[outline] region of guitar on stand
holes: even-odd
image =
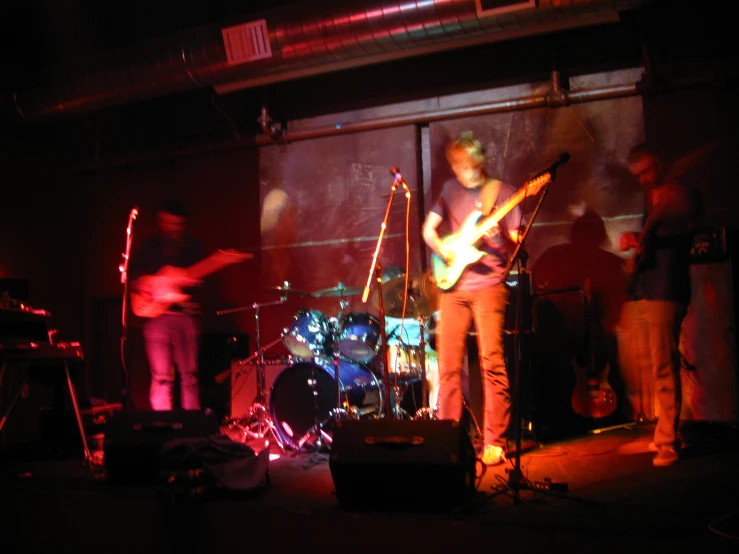
[[[573,359],[573,367],[578,379],[571,398],[573,410],[582,417],[598,419],[611,415],[617,407],[616,396],[614,391],[608,381],[610,366],[607,362],[601,371],[596,364],[595,345],[595,328],[592,315],[592,298],[589,278],[586,278],[580,292],[583,300],[585,316],[585,347],[587,359],[584,368],[579,364],[576,355]]]

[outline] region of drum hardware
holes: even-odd
[[[270,411],[277,430],[287,447],[296,450],[313,449],[315,454],[314,460],[319,459],[318,454],[332,443],[332,426],[336,420],[335,379],[336,372],[331,358],[317,358],[310,361],[304,360],[285,368],[273,381],[270,402]],[[342,358],[339,362],[342,379],[340,384],[342,397],[340,405],[347,417],[357,419],[374,417],[379,413],[383,395],[378,378],[368,367]],[[321,439],[320,449],[315,442],[317,436]]]
[[[417,316],[420,332],[419,363],[422,386],[422,407],[414,414],[413,419],[436,419],[436,412],[428,406],[428,383],[426,377],[426,347],[425,334],[426,322],[438,308],[439,290],[435,283],[433,275],[429,269],[422,273],[408,276],[407,285],[405,276],[397,277],[386,282],[386,290],[381,299],[379,292],[376,297],[378,300],[387,301],[390,307],[388,311],[390,317],[403,318],[403,302],[406,295],[413,305]],[[409,370],[412,363],[410,352],[408,350],[408,358]]]
[[[318,389],[316,369],[315,363],[311,365],[311,378],[308,383],[312,390],[313,400],[313,424],[305,434],[298,442],[297,446],[298,450],[302,449],[306,441],[313,437],[313,444],[314,448],[313,453],[308,462],[310,464],[322,461],[327,461],[327,457],[321,454],[321,452],[325,444],[330,448],[331,442],[331,437],[322,429],[322,424],[318,419],[318,412],[319,408],[318,401]],[[337,374],[337,387],[340,391],[340,385]],[[338,363],[335,370],[338,374]]]
[[[346,287],[343,283],[339,282],[337,286],[325,289],[322,289],[309,294],[313,297],[317,298],[328,297],[334,297],[338,296],[342,298],[348,296],[359,294],[362,289],[351,287]]]
[[[253,305],[217,311],[216,315],[222,315],[252,309],[254,310],[256,351],[252,356],[243,361],[243,365],[253,362],[257,369],[256,373],[257,385],[257,397],[245,416],[238,421],[233,421],[229,423],[239,429],[244,435],[244,441],[248,438],[257,439],[263,439],[269,434],[284,453],[285,446],[274,424],[267,408],[266,381],[265,368],[267,364],[264,356],[264,352],[279,342],[283,338],[281,337],[273,341],[263,348],[261,345],[259,308],[283,304],[287,301],[287,295],[282,295],[279,300],[263,303],[253,303]],[[285,288],[289,288],[289,283],[285,281]]]
[[[277,286],[265,287],[264,291],[278,293],[282,296],[312,297],[312,293],[305,291],[297,289],[292,288],[289,282],[285,281],[283,285]]]
[[[334,408],[330,411],[326,420],[319,422],[318,388],[316,369],[316,364],[311,365],[311,377],[309,381],[312,391],[314,401],[313,412],[313,424],[306,433],[298,442],[298,449],[302,449],[306,441],[313,437],[314,450],[309,463],[328,460],[320,453],[325,444],[330,448],[333,438],[322,429],[328,424],[343,421],[348,417],[348,411],[343,407],[340,365],[339,333],[338,328],[344,311],[349,303],[344,299],[344,294],[357,294],[359,290],[348,289],[340,281],[337,286],[329,289],[324,289],[313,293],[314,297],[340,296],[338,317],[327,320],[333,348],[332,360],[336,390],[336,403]]]
[[[428,404],[428,384],[426,376],[425,333],[425,323],[428,316],[421,315],[420,310],[418,319],[420,330],[420,359],[422,386],[422,406],[415,414],[414,419],[436,419],[436,414],[435,410],[431,409]],[[409,294],[411,301],[416,305],[413,294]]]
[[[383,300],[388,317],[403,318],[403,304],[406,294],[411,294],[416,311],[419,316],[428,317],[438,310],[441,291],[436,284],[433,274],[430,269],[423,272],[408,275],[407,286],[405,275],[391,279],[383,284]],[[373,293],[372,304],[379,308],[379,290]]]
[[[333,349],[334,344],[331,323],[323,313],[317,310],[307,309],[299,309],[291,327],[283,330],[282,341],[287,349],[298,358],[307,360],[328,355]]]

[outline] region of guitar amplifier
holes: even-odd
[[[727,234],[725,228],[715,228],[711,229],[703,229],[694,233],[692,239],[690,253],[691,262],[696,263],[720,261],[726,258],[727,254]]]

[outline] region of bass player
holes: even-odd
[[[510,254],[517,239],[522,217],[520,207],[516,204],[476,244],[466,244],[462,231],[470,219],[490,213],[494,205],[500,205],[517,193],[513,187],[487,176],[484,169],[485,153],[483,145],[471,132],[465,132],[446,145],[446,157],[456,177],[444,183],[441,195],[428,214],[423,225],[423,239],[452,275],[455,264],[461,268],[455,283],[441,292],[437,347],[439,366],[438,414],[440,419],[460,420],[463,412],[462,370],[469,327],[474,320],[480,356],[484,399],[483,429],[484,445],[482,460],[487,466],[505,462],[506,433],[510,418],[511,398],[509,382],[504,359],[503,328],[508,294],[504,274]],[[475,245],[477,254],[472,256],[472,260],[482,253],[480,258],[467,264],[462,258],[464,251]],[[447,224],[452,234],[442,239],[439,234],[441,223]],[[437,276],[437,282],[445,282],[444,276]]]

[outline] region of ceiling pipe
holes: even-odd
[[[267,132],[254,138],[242,139],[234,139],[191,145],[180,148],[126,155],[74,166],[69,170],[77,172],[86,172],[200,155],[205,155],[224,151],[269,145],[281,142],[291,142],[388,128],[413,124],[423,124],[457,118],[548,107],[554,108],[595,101],[633,96],[643,93],[642,81],[573,91],[567,93],[567,102],[562,104],[552,104],[551,99],[553,89],[541,94],[451,108],[425,111],[357,121],[337,122],[332,125],[326,125],[303,129],[292,132],[287,129],[283,129],[278,141],[272,134]],[[552,80],[559,79],[558,72],[552,71]]]
[[[206,87],[215,87],[220,93],[386,61],[519,37],[618,21],[620,11],[637,8],[655,0],[540,0],[534,8],[491,15],[478,13],[475,0],[365,0],[357,3],[332,0],[328,3],[309,2],[286,6],[219,25],[189,30],[175,36],[163,37],[104,56],[96,65],[52,79],[35,88],[15,90],[12,95],[14,112],[27,121],[87,113],[144,100]],[[259,27],[265,34],[263,57],[244,63],[229,62],[223,34],[228,28],[247,23],[256,25],[263,19],[266,27]]]

